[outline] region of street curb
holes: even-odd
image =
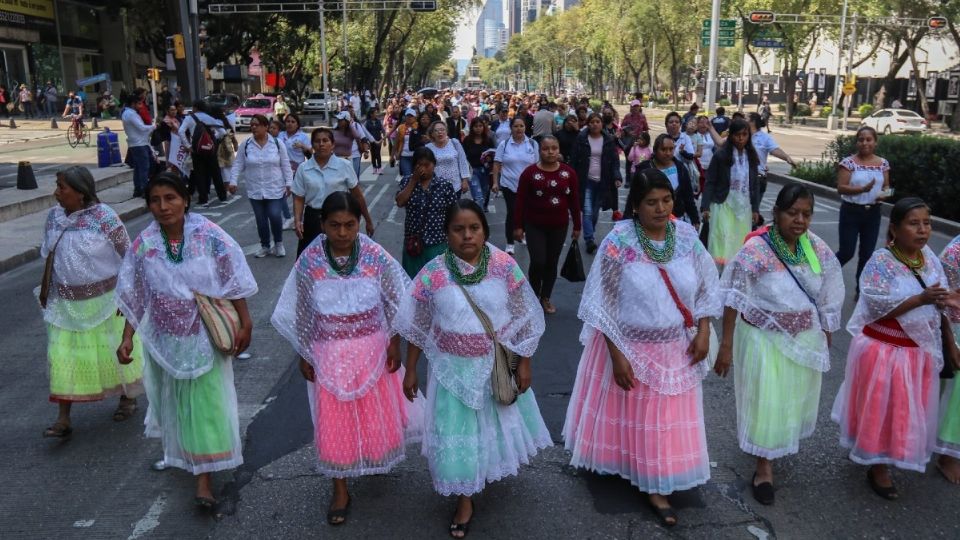
[[[7,272],[34,260],[40,258],[40,246],[34,246],[0,260],[0,274]],[[148,212],[148,210],[144,204],[118,213],[118,215],[123,222],[131,220]]]
[[[44,211],[56,204],[56,200],[53,194],[53,190],[49,189],[46,194],[0,206],[0,223],[10,221],[34,213]],[[117,170],[116,174],[110,174],[95,180],[96,190],[98,192],[132,181],[133,177],[133,169],[125,167]],[[16,192],[15,188],[6,188],[12,192]]]
[[[773,173],[768,173],[768,180],[781,185],[791,182],[799,183],[805,186],[813,192],[815,196],[822,197],[835,202],[840,203],[841,199],[835,188],[819,184],[783,174]],[[953,237],[960,235],[960,223],[948,220],[935,216],[931,216],[934,231],[943,233]],[[893,205],[891,203],[881,202],[880,204],[883,215],[888,218]]]

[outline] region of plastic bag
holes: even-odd
[[[560,275],[571,282],[582,282],[586,280],[583,262],[578,242],[574,240],[569,247],[568,252],[561,270]]]

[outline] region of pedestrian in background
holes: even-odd
[[[405,458],[405,442],[419,436],[422,428],[422,399],[410,404],[404,400],[400,344],[396,318],[409,281],[399,264],[383,247],[359,232],[361,206],[348,192],[334,192],[326,198],[321,208],[321,221],[324,231],[304,251],[285,282],[271,320],[277,331],[287,339],[300,356],[299,368],[308,385],[310,412],[313,422],[318,471],[333,480],[333,496],[326,518],[330,525],[341,525],[346,521],[351,503],[347,478],[386,474]]]
[[[463,118],[461,108],[456,106],[450,108],[450,114],[446,121],[447,130],[450,138],[462,142],[465,136],[467,124],[465,119]]]
[[[364,138],[363,133],[359,128],[348,111],[341,111],[336,117],[337,123],[336,127],[333,131],[335,148],[334,151],[336,156],[350,161],[358,178],[360,173],[360,158],[353,156],[353,146]]]
[[[446,232],[443,228],[443,220],[447,208],[459,198],[459,194],[450,182],[438,176],[436,172],[437,160],[432,150],[425,147],[414,152],[414,174],[400,179],[400,189],[395,198],[397,206],[405,209],[404,226],[404,246],[401,265],[411,278],[417,275],[422,267],[447,249]]]
[[[510,121],[511,135],[508,139],[499,143],[495,152],[492,179],[492,192],[497,193],[502,191],[506,207],[505,230],[506,240],[505,253],[514,255],[514,236],[513,232],[515,228],[514,211],[516,192],[520,176],[525,169],[539,160],[539,148],[536,142],[531,139],[525,134],[526,125],[522,117],[515,117]]]
[[[653,157],[653,150],[650,145],[651,142],[649,132],[641,132],[636,138],[627,156],[627,173],[626,177],[628,185],[630,180],[637,170],[639,165]]]
[[[34,97],[33,92],[28,88],[26,84],[21,84],[19,88],[18,100],[25,119],[35,118]]]
[[[49,118],[53,118],[58,111],[57,108],[58,92],[57,88],[52,81],[48,81],[43,91],[45,115]]]
[[[245,351],[251,341],[252,325],[246,299],[257,293],[257,286],[240,246],[218,226],[201,215],[189,211],[190,194],[178,175],[166,171],[152,178],[144,193],[154,220],[134,241],[123,260],[117,287],[117,301],[127,320],[117,357],[121,364],[127,365],[133,360],[134,332],[143,342],[145,351],[144,380],[150,406],[146,421],[145,436],[162,438],[165,464],[183,469],[196,476],[195,504],[201,508],[212,509],[218,504],[213,494],[211,473],[234,468],[243,463],[236,393],[233,376],[232,357]],[[240,323],[233,351],[223,352],[214,346],[201,320],[195,294],[229,301],[237,311]]]
[[[752,143],[757,153],[759,161],[759,175],[762,197],[766,190],[768,169],[768,157],[772,155],[786,161],[791,167],[795,167],[795,163],[789,155],[781,148],[768,133],[763,132],[762,118],[756,113],[749,113],[748,118],[751,129],[751,137]]]
[[[381,150],[385,132],[384,124],[380,117],[379,111],[376,106],[371,106],[367,114],[367,118],[363,127],[370,137],[369,146],[371,165],[374,175],[382,175],[382,155]]]
[[[471,121],[469,132],[463,142],[464,151],[472,170],[469,186],[473,200],[486,211],[488,211],[491,186],[491,177],[494,151],[496,147],[488,123],[484,117],[478,116]]]
[[[291,112],[284,118],[283,128],[277,137],[286,149],[293,173],[295,173],[298,167],[312,156],[310,138],[302,129],[299,116]],[[294,225],[292,213],[290,208],[289,199],[285,197],[282,206],[284,222],[283,226],[284,230],[292,229]]]
[[[475,511],[471,497],[481,492],[487,484],[514,474],[542,449],[553,445],[530,386],[532,379],[530,362],[545,328],[542,309],[514,258],[488,244],[489,227],[482,209],[472,200],[460,199],[447,210],[444,226],[449,249],[428,263],[415,277],[397,315],[398,332],[408,341],[404,393],[412,402],[418,390],[417,362],[423,354],[429,362],[424,434],[422,454],[427,458],[434,489],[443,496],[458,495],[457,507],[448,528],[453,538],[465,538]],[[496,403],[491,390],[491,372],[494,360],[493,334],[504,348],[519,356],[516,378],[520,394],[512,405]]]
[[[394,152],[392,155],[392,160],[399,163],[399,172],[401,177],[410,175],[413,171],[413,151],[412,146],[413,142],[412,137],[415,132],[416,118],[416,110],[409,108],[404,111],[403,123],[399,125],[396,131],[396,141],[394,144]]]
[[[733,364],[737,412],[737,430],[740,449],[757,459],[751,486],[754,498],[763,505],[774,504],[773,460],[797,453],[801,439],[811,436],[816,426],[823,373],[830,369],[830,336],[839,329],[845,293],[840,265],[826,243],[808,230],[814,211],[814,195],[800,184],[792,183],[781,189],[774,207],[772,224],[755,232],[725,268],[721,281],[721,296],[725,305],[722,341],[714,371],[725,377]]]
[[[121,117],[123,127],[128,147],[128,162],[133,168],[134,197],[141,197],[147,182],[154,157],[150,145],[150,136],[156,127],[149,122],[145,122],[136,110],[141,100],[136,94],[129,94],[127,98]],[[182,131],[182,124],[180,136],[182,141],[192,141]],[[197,168],[196,162],[193,168]]]
[[[325,128],[318,128],[311,133],[313,156],[298,167],[291,188],[294,200],[294,228],[299,239],[297,257],[322,232],[321,207],[327,196],[336,191],[348,191],[360,204],[365,222],[365,228],[367,235],[372,237],[374,230],[373,222],[366,205],[365,197],[359,187],[359,180],[350,161],[334,155],[334,136],[332,130]]]
[[[760,189],[758,168],[759,160],[751,142],[749,125],[744,121],[737,119],[732,122],[726,140],[713,156],[700,202],[703,220],[710,223],[707,246],[717,264],[723,265],[739,251],[747,234],[751,233],[751,225],[759,222]]]
[[[230,193],[235,193],[241,176],[245,182],[246,194],[254,212],[261,248],[253,257],[262,258],[271,255],[283,258],[286,254],[282,236],[283,226],[282,209],[284,199],[290,192],[292,186],[293,174],[287,151],[276,138],[268,133],[269,120],[262,114],[253,116],[250,122],[251,136],[239,147],[230,175],[228,186]],[[271,248],[271,235],[274,243]]]
[[[710,319],[721,314],[717,270],[691,225],[672,218],[673,187],[663,173],[650,168],[634,176],[627,202],[634,218],[618,222],[602,242],[585,284],[578,314],[585,325],[581,337],[584,347],[563,430],[566,448],[573,453],[571,465],[601,474],[619,474],[645,494],[664,526],[675,526],[679,520],[666,495],[707,483],[710,476],[702,402],[702,381],[709,371],[712,335]]]
[[[881,202],[891,193],[890,166],[887,160],[875,154],[878,137],[876,132],[872,127],[864,126],[858,129],[855,137],[856,141],[857,153],[842,160],[837,167],[837,191],[842,199],[839,214],[839,248],[836,255],[842,266],[851,260],[859,242],[859,250],[856,277],[858,283],[864,267],[876,248],[882,217]]]
[[[938,376],[945,362],[957,365],[958,349],[948,322],[942,312],[952,292],[943,286],[949,284],[940,261],[927,245],[931,232],[929,208],[920,198],[908,197],[897,201],[890,214],[886,249],[876,250],[864,268],[860,280],[860,296],[846,329],[853,335],[848,353],[844,380],[833,406],[832,418],[840,427],[840,445],[850,450],[849,457],[853,462],[868,466],[867,479],[874,493],[888,500],[898,500],[899,493],[891,477],[889,466],[923,473],[934,449],[938,416]]]
[[[217,118],[213,115],[214,111],[202,100],[194,101],[193,110],[182,120],[178,134],[182,142],[190,148],[192,159],[191,186],[198,192],[198,204],[202,207],[208,206],[209,191],[212,184],[220,202],[225,202],[227,198],[227,193],[222,172],[216,152],[205,152],[194,143],[201,138],[204,131],[214,140],[214,148],[226,136],[229,125],[225,125],[223,120]]]
[[[527,167],[519,178],[514,213],[514,240],[521,241],[525,236],[530,257],[528,276],[531,287],[540,301],[545,314],[556,314],[556,308],[551,301],[552,291],[556,281],[560,256],[566,239],[569,221],[573,221],[572,242],[577,242],[581,234],[582,224],[579,202],[579,188],[577,175],[573,168],[561,162],[559,143],[554,135],[543,135],[540,142],[538,163]]]
[[[434,122],[430,127],[430,134],[431,142],[424,147],[431,150],[436,159],[436,173],[438,177],[450,183],[458,193],[466,193],[469,189],[469,180],[472,172],[464,150],[459,140],[455,138],[450,138],[447,131],[447,125],[443,122]]]
[[[58,204],[48,212],[40,253],[48,262],[40,292],[40,305],[47,328],[47,354],[49,381],[49,401],[58,404],[58,420],[44,431],[44,437],[64,438],[73,432],[70,415],[73,403],[94,402],[119,394],[119,403],[113,415],[115,422],[131,418],[137,408],[136,397],[142,392],[143,352],[139,340],[133,343],[132,364],[119,366],[113,353],[122,339],[124,320],[116,310],[115,289],[122,260],[130,245],[130,239],[124,226],[116,212],[97,198],[94,179],[85,167],[70,167],[57,173],[54,195]]]
[[[696,227],[700,226],[700,217],[697,209],[692,186],[693,182],[690,177],[688,170],[674,155],[674,143],[667,133],[661,133],[654,141],[652,158],[641,163],[637,168],[638,172],[650,168],[654,168],[664,173],[669,180],[674,191],[673,214],[676,218],[684,219]]]
[[[290,113],[290,109],[283,96],[279,94],[276,97],[273,108],[274,118],[282,122],[286,115]]]
[[[576,147],[576,141],[580,131],[579,123],[577,119],[576,115],[570,114],[564,119],[560,128],[555,134],[558,140],[563,161],[567,164],[572,164],[573,154]]]
[[[939,456],[936,463],[938,469],[949,482],[960,485],[960,378],[955,373],[960,366],[947,364],[949,360],[945,359],[945,368],[940,375],[941,399],[939,409],[939,418],[934,450]],[[939,257],[947,279],[946,288],[955,291],[960,289],[960,235],[952,240]],[[960,341],[960,307],[954,298],[945,312],[949,320],[954,341]]]
[[[615,208],[617,201],[617,190],[622,184],[617,142],[615,138],[603,132],[603,117],[597,113],[591,113],[588,118],[587,127],[579,133],[573,152],[571,167],[576,171],[580,189],[581,206],[583,213],[583,226],[587,252],[592,255],[597,249],[594,236],[601,210]]]

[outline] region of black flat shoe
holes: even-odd
[[[756,473],[755,473],[751,482],[753,496],[756,501],[764,505],[773,505],[775,501],[774,488],[772,482],[763,482],[758,485],[755,483],[756,479]]]
[[[328,524],[335,526],[343,525],[347,520],[349,513],[349,509],[353,498],[348,495],[348,499],[346,505],[341,509],[332,509],[328,510],[326,517]]]
[[[208,497],[196,496],[195,499],[195,503],[197,507],[205,509],[213,509],[217,504],[216,499]]]
[[[587,253],[591,255],[595,254],[598,248],[596,244],[593,240],[590,240],[586,242],[586,249]]]
[[[669,506],[665,507],[659,507],[650,502],[651,507],[657,515],[662,525],[666,527],[672,527],[677,525],[678,521],[678,517],[676,512],[673,507]]]
[[[875,480],[872,473],[872,468],[867,469],[867,478],[871,488],[879,496],[887,500],[896,500],[900,497],[898,491],[894,485],[886,486],[880,486]]]

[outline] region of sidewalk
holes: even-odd
[[[0,146],[7,144],[18,143],[61,137],[65,137],[65,132],[70,123],[69,120],[56,117],[57,128],[51,128],[51,119],[23,119],[16,117],[12,118],[16,128],[11,128],[11,119],[0,119]],[[86,125],[93,130],[92,137],[106,127],[118,133],[123,133],[122,123],[119,119],[103,120],[97,120],[97,127],[93,129],[93,119],[85,118]],[[91,144],[96,144],[94,139]]]

